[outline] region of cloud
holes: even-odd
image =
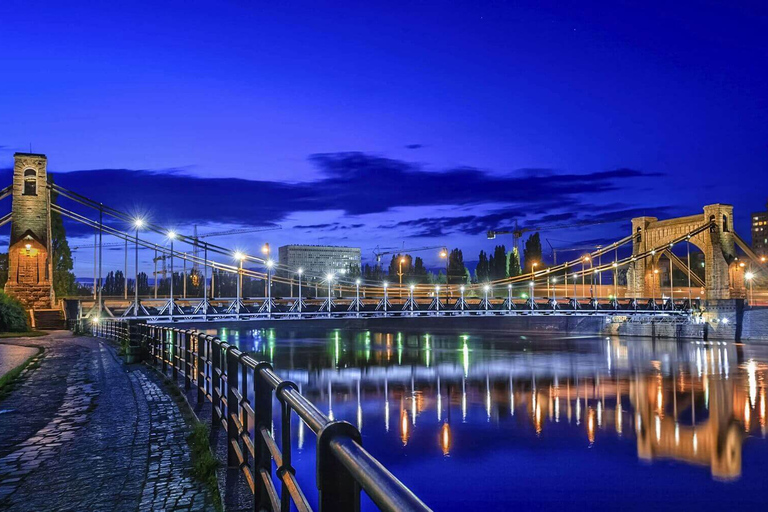
[[[416,149],[420,149],[424,147],[424,145],[420,144],[408,144],[404,146],[407,149],[415,150]]]
[[[468,166],[437,171],[428,170],[419,164],[358,152],[312,154],[309,159],[321,173],[321,178],[310,182],[289,182],[193,176],[183,169],[144,170],[124,169],[97,169],[55,173],[56,182],[66,188],[120,210],[145,215],[158,224],[173,225],[177,223],[259,225],[283,221],[293,213],[336,210],[347,215],[379,214],[406,207],[431,207],[443,205],[473,209],[486,213],[468,216],[463,220],[454,218],[411,221],[420,236],[435,236],[454,231],[476,234],[486,229],[508,225],[512,219],[535,215],[556,215],[559,220],[567,220],[568,212],[552,214],[553,210],[565,204],[579,204],[578,199],[584,196],[616,191],[629,187],[629,181],[657,175],[637,170],[624,168],[580,174],[558,172],[550,169],[527,169],[499,175]],[[349,229],[363,224],[349,226],[317,224],[297,227],[307,229]],[[493,205],[507,205],[502,208],[486,212]],[[1,173],[10,182],[10,169]],[[395,229],[408,224],[394,224]]]

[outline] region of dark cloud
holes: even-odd
[[[178,169],[161,171],[121,169],[82,170],[55,174],[57,183],[92,199],[127,212],[145,214],[155,222],[170,225],[178,222],[203,224],[214,223],[257,225],[281,221],[294,212],[340,210],[350,215],[382,213],[398,207],[450,205],[467,208],[487,204],[507,204],[511,207],[479,216],[471,215],[462,223],[455,220],[439,220],[422,229],[422,236],[436,236],[450,229],[475,234],[491,227],[503,226],[524,214],[551,214],[552,208],[573,203],[584,194],[618,191],[627,186],[627,181],[656,175],[625,168],[582,174],[559,173],[548,169],[529,169],[500,175],[469,167],[454,168],[439,172],[427,170],[417,164],[358,152],[314,154],[309,159],[323,174],[317,181],[296,183],[232,178],[216,178],[191,176]],[[10,182],[10,169],[1,174]],[[306,229],[335,229],[331,225]]]
[[[424,147],[422,144],[409,144],[405,145],[406,150],[407,149],[412,149],[412,150],[416,149],[420,149]]]
[[[424,217],[378,226],[382,229],[411,230],[407,236],[412,237],[440,237],[453,234],[478,235],[490,230],[510,230],[514,228],[514,218],[519,222],[518,227],[539,230],[543,232],[570,226],[574,229],[582,229],[592,225],[614,223],[621,221],[629,222],[632,218],[645,215],[646,208],[627,208],[596,212],[588,205],[572,204],[569,211],[532,219],[531,212],[522,209],[508,208],[492,211],[486,214],[474,215],[431,217]],[[659,206],[653,210],[663,217],[672,209],[668,206]]]

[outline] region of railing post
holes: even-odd
[[[239,376],[238,367],[239,362],[238,357],[234,354],[235,346],[229,345],[226,350],[226,388],[227,404],[226,408],[228,449],[228,466],[231,468],[239,467],[240,462],[234,445],[239,442],[239,433],[236,419],[240,408],[236,392],[238,388],[238,380]]]
[[[183,331],[184,347],[184,378],[185,390],[191,389],[191,382],[192,366],[190,344],[190,330]]]
[[[172,368],[172,376],[174,384],[176,384],[178,379],[179,356],[178,353],[178,337],[180,330],[173,328],[169,329],[171,346],[170,347],[171,351],[171,355],[170,360]]]
[[[165,377],[167,368],[167,339],[169,335],[167,328],[161,327],[160,330],[161,350],[162,372]]]
[[[206,373],[206,364],[203,355],[203,349],[205,346],[205,335],[201,335],[198,331],[193,334],[195,341],[197,367],[196,377],[197,391],[197,400],[198,404],[203,404],[205,399]]]
[[[316,459],[319,512],[335,511],[344,512],[360,512],[360,485],[333,453],[331,447],[331,441],[337,437],[349,437],[362,446],[361,434],[350,422],[336,421],[328,424],[319,431],[317,438],[317,452]]]
[[[289,511],[291,499],[285,477],[286,472],[294,476],[295,471],[292,465],[291,426],[291,407],[288,403],[281,399],[282,391],[286,388],[291,388],[298,391],[298,388],[295,383],[286,380],[279,383],[274,392],[280,400],[281,410],[281,435],[282,465],[277,468],[277,474],[281,482],[281,510]]]
[[[212,428],[217,428],[220,424],[220,418],[217,412],[217,409],[220,405],[220,397],[219,393],[221,381],[219,372],[221,367],[221,349],[220,342],[217,338],[211,339],[210,347],[211,369],[212,421]]]
[[[271,510],[271,502],[265,485],[261,477],[261,471],[271,472],[271,455],[265,441],[260,432],[261,428],[271,429],[272,420],[272,388],[260,373],[262,369],[272,370],[270,363],[262,362],[256,365],[253,371],[254,375],[253,379],[254,411],[253,442],[255,454],[253,464],[253,475],[256,482],[254,497],[254,511]]]

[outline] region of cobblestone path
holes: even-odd
[[[187,430],[176,404],[161,388],[157,376],[140,365],[125,366],[117,356],[113,348],[101,340],[58,332],[43,338],[36,338],[34,343],[46,347],[46,353],[39,368],[29,371],[15,390],[0,403],[0,510],[27,511],[52,510],[103,511],[158,510],[213,510],[211,497],[205,488],[190,476],[191,460],[185,438]]]

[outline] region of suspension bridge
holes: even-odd
[[[258,255],[247,254],[211,242],[196,233],[183,234],[93,200],[48,181],[45,155],[16,153],[13,184],[0,191],[0,199],[12,198],[11,212],[0,219],[0,226],[11,222],[7,292],[19,298],[34,313],[57,309],[53,288],[51,217],[52,212],[94,231],[94,285],[92,298],[69,298],[77,304],[77,319],[96,321],[103,319],[145,320],[154,323],[276,320],[287,319],[520,316],[646,316],[690,318],[705,301],[709,304],[748,298],[746,284],[754,276],[765,277],[766,264],[733,229],[733,207],[725,204],[706,205],[699,214],[674,219],[634,218],[628,236],[571,260],[515,276],[477,284],[450,283],[439,285],[375,282],[338,273],[317,275]],[[154,252],[154,260],[169,264],[172,277],[181,269],[183,288],[175,290],[172,278],[167,296],[158,298],[156,268],[154,294],[139,294],[139,250]],[[104,295],[104,247],[124,246],[126,284],[122,298]],[[216,296],[215,277],[230,276],[236,280],[235,296]],[[243,295],[243,279],[265,281],[264,296],[256,297]],[[704,255],[704,278],[692,270],[691,249]],[[686,286],[662,285],[660,271],[670,276],[683,274]],[[273,283],[289,284],[292,296],[273,297]],[[133,259],[133,294],[128,293],[129,259]],[[192,297],[187,288],[187,276],[200,282]],[[151,239],[163,238],[162,245]]]

